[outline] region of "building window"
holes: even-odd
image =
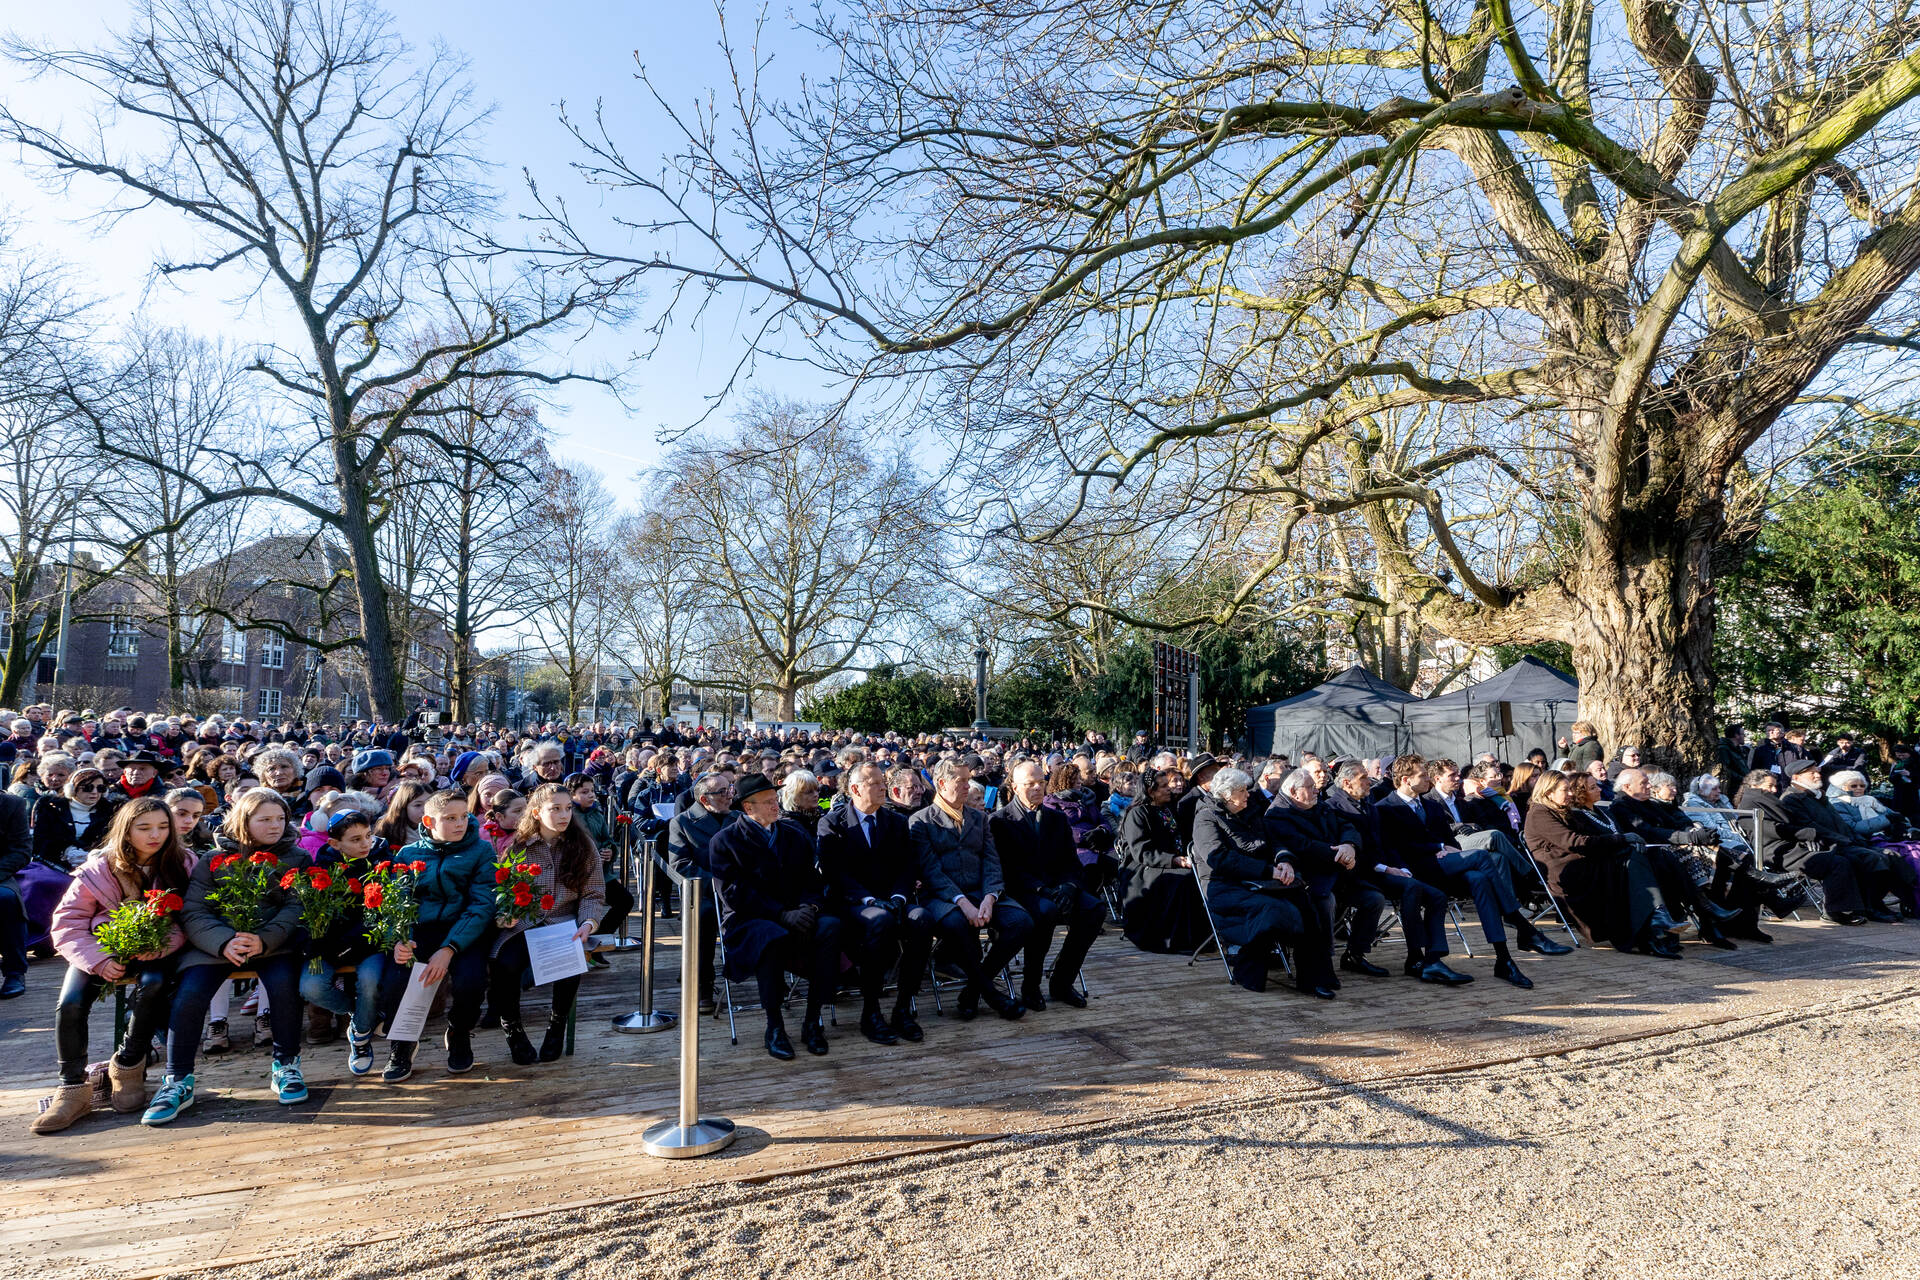
[[[140,632],[129,612],[123,605],[115,608],[110,620],[107,657],[138,657]]]
[[[222,686],[223,710],[227,715],[238,716],[243,715],[245,710],[246,689],[242,686]]]
[[[347,720],[357,719],[360,715],[360,705],[357,692],[350,690],[343,692],[342,705],[342,717]]]
[[[281,714],[282,698],[281,690],[273,688],[263,688],[258,691],[257,717],[277,717]]]
[[[261,665],[263,669],[283,669],[285,665],[285,638],[276,634],[268,634],[263,639]]]
[[[225,620],[223,624],[219,658],[220,662],[244,666],[247,660],[247,645],[245,633],[231,620]]]
[[[410,663],[416,666],[420,663],[422,655],[422,646],[418,640],[412,640],[409,646],[409,653]]]

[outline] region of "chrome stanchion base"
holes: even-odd
[[[611,1019],[611,1027],[615,1032],[638,1033],[657,1032],[675,1027],[677,1021],[674,1015],[663,1010],[654,1010],[649,1014],[635,1009],[632,1013]]]
[[[684,1128],[675,1121],[662,1121],[643,1132],[642,1150],[650,1155],[663,1158],[690,1158],[712,1153],[729,1145],[736,1135],[736,1127],[733,1121],[724,1117],[702,1116],[697,1124]]]

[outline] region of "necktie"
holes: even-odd
[[[873,846],[872,815],[862,814],[861,823],[864,838],[870,850]]]

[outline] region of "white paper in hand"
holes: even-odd
[[[435,989],[424,982],[425,963],[415,962],[410,967],[409,982],[388,1027],[388,1041],[418,1042],[423,1035]]]
[[[565,921],[524,931],[534,986],[542,985],[561,979],[586,973],[588,966],[583,943],[574,936],[579,925]]]
[[[675,804],[667,801],[653,804],[652,810],[655,817],[663,821],[671,821],[675,816]]]

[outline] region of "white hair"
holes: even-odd
[[[1204,785],[1207,792],[1216,799],[1224,800],[1235,792],[1249,790],[1253,785],[1253,779],[1245,772],[1236,768],[1227,767],[1220,770]]]
[[[1288,772],[1280,784],[1280,791],[1290,793],[1304,786],[1318,790],[1318,783],[1312,771],[1304,766]]]
[[[812,773],[803,769],[796,769],[788,774],[780,786],[779,797],[783,808],[792,809],[802,789],[810,785],[817,785],[817,777]]]
[[[1830,785],[1844,792],[1846,788],[1857,782],[1865,786],[1867,779],[1863,773],[1855,770],[1840,770],[1833,773],[1829,779]]]

